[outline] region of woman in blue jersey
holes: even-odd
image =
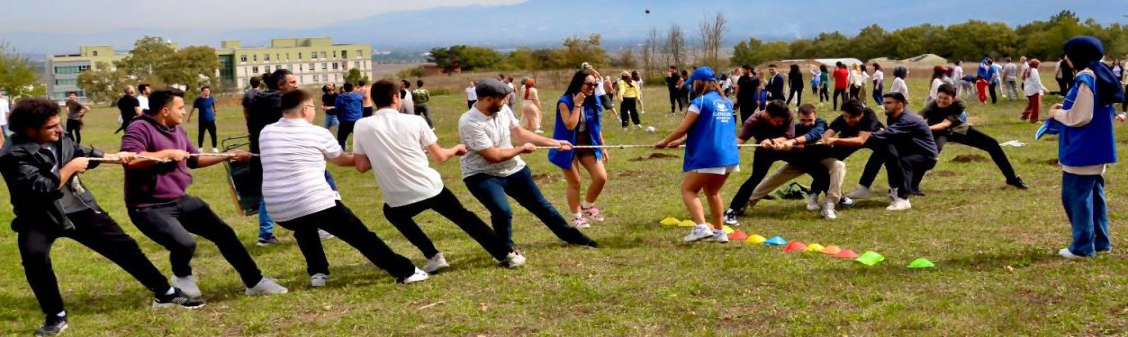
[[[548,154],[549,161],[562,169],[568,185],[567,196],[570,212],[573,216],[572,225],[577,228],[591,227],[589,221],[602,222],[604,217],[594,203],[600,195],[608,179],[603,162],[609,158],[604,149],[591,149],[577,148],[569,151],[550,150]],[[598,84],[595,72],[589,69],[576,72],[568,87],[557,103],[556,119],[553,138],[559,140],[564,140],[576,145],[604,145],[601,125],[601,108],[600,99],[595,94],[595,88]],[[580,199],[581,177],[580,166],[592,177],[582,203]]]
[[[1042,135],[1048,128],[1059,135],[1059,161],[1063,170],[1062,191],[1062,201],[1066,214],[1072,225],[1072,242],[1069,247],[1060,250],[1058,254],[1066,258],[1093,257],[1098,253],[1111,251],[1108,210],[1104,189],[1104,175],[1109,164],[1117,162],[1116,142],[1113,127],[1115,104],[1124,98],[1124,93],[1113,73],[1101,60],[1105,52],[1100,40],[1087,36],[1077,36],[1064,43],[1064,62],[1077,72],[1063,104],[1056,104],[1050,108],[1048,118],[1038,136]]]
[[[729,240],[723,230],[722,223],[723,200],[720,191],[729,174],[739,170],[739,155],[736,140],[736,122],[733,110],[733,103],[722,95],[713,70],[708,67],[701,67],[695,70],[689,81],[693,83],[693,89],[697,96],[690,104],[689,112],[678,127],[669,135],[654,145],[659,149],[670,147],[675,148],[685,142],[686,146],[683,170],[686,174],[682,183],[682,197],[696,225],[683,241],[690,242],[702,240],[723,243]],[[703,206],[697,195],[704,189],[710,208],[711,221],[706,221]]]

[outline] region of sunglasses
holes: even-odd
[[[582,85],[589,87],[595,87],[599,84],[595,82],[586,82]]]

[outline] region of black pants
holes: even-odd
[[[741,214],[747,207],[749,201],[756,187],[766,176],[772,165],[777,161],[781,161],[786,159],[786,154],[782,152],[764,149],[755,149],[751,175],[741,186],[731,201],[729,208]]]
[[[221,254],[235,269],[246,287],[254,287],[262,278],[262,273],[231,227],[215,214],[205,202],[193,196],[185,195],[175,201],[160,205],[142,208],[129,208],[128,213],[135,226],[148,237],[170,251],[169,256],[173,274],[178,277],[186,277],[193,274],[190,264],[196,248],[196,240],[189,234],[195,234],[215,243]]]
[[[996,91],[997,83],[990,83],[989,86],[989,93],[991,100],[992,104],[996,104],[997,102],[997,95]]]
[[[738,134],[744,122],[748,120],[758,109],[758,103],[754,101],[750,101],[749,104],[741,104],[739,108],[740,117],[740,121],[736,123]]]
[[[837,112],[839,105],[839,97],[843,98],[842,99],[843,103],[850,98],[846,95],[846,89],[841,89],[835,88],[833,94],[833,109]]]
[[[137,244],[130,236],[126,235],[116,222],[105,213],[97,213],[91,210],[86,210],[66,215],[75,226],[75,230],[67,230],[48,228],[41,226],[29,226],[17,234],[17,241],[26,277],[38,301],[42,311],[47,315],[55,315],[65,310],[49,254],[54,241],[61,237],[68,237],[100,254],[122,268],[151,291],[159,295],[165,293],[171,288],[166,278],[145,256]]]
[[[411,204],[397,207],[383,206],[384,213],[390,223],[394,226],[429,259],[439,253],[433,243],[412,218],[427,210],[433,210],[454,223],[475,240],[493,257],[498,260],[504,260],[509,252],[504,241],[500,239],[488,225],[475,214],[466,209],[453,193],[445,188],[437,196]]]
[[[830,96],[828,92],[828,86],[824,84],[825,85],[821,85],[818,91],[819,98],[820,102],[829,101],[831,100]]]
[[[962,144],[988,152],[997,166],[1008,181],[1012,181],[1017,178],[1014,170],[1005,153],[997,141],[993,138],[972,127],[965,134],[955,133],[945,134],[938,132],[933,135],[936,143],[938,152],[942,151],[945,144],[950,141],[951,142]]]
[[[786,104],[791,105],[792,98],[796,98],[796,105],[801,105],[801,98],[803,91],[803,87],[792,87],[790,90],[786,103]]]
[[[474,105],[475,103],[476,105],[477,100],[468,100],[467,103],[467,109],[472,109]]]
[[[81,130],[83,126],[83,122],[80,120],[72,120],[68,119],[66,125],[66,133],[71,136],[75,143],[81,143]]]
[[[861,87],[851,85],[849,88],[849,98],[852,99],[860,99],[859,95],[860,93]]]
[[[203,148],[203,144],[205,135],[204,134],[206,130],[210,134],[212,149],[217,147],[216,125],[215,121],[206,121],[201,119],[199,121],[198,148]]]
[[[349,136],[353,132],[356,122],[357,121],[340,121],[338,128],[338,132],[337,137],[339,144],[342,149],[347,149],[347,143]]]
[[[625,128],[629,126],[629,122],[632,122],[636,125],[641,126],[638,110],[638,98],[624,98],[621,104],[620,111],[620,115],[622,123],[622,127]]]
[[[374,108],[372,107],[362,107],[362,118],[372,116],[374,112]]]
[[[433,124],[430,111],[428,104],[416,104],[415,109],[415,114],[423,117],[427,123],[429,127],[433,128]]]
[[[1127,99],[1122,102],[1122,112],[1128,113],[1128,99]],[[1126,92],[1128,92],[1128,85],[1127,85],[1124,87]]]
[[[875,149],[875,154],[881,153],[885,159],[884,161],[887,173],[889,187],[896,189],[898,198],[907,198],[912,191],[919,191],[919,186],[925,173],[935,167],[937,160],[920,154],[901,155],[893,144],[889,143],[881,142],[874,145]]]
[[[373,232],[366,227],[345,205],[338,201],[335,206],[318,212],[291,220],[279,222],[280,226],[294,231],[297,244],[307,263],[307,271],[309,275],[321,273],[329,276],[329,266],[318,231],[320,229],[334,235],[362,253],[368,260],[400,281],[414,274],[415,268],[411,261],[395,252]]]

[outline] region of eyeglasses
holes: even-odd
[[[582,85],[589,87],[595,87],[599,84],[595,82],[586,82]]]

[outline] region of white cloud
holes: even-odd
[[[456,7],[476,5],[510,5],[522,3],[528,0],[431,0],[417,1],[405,0],[319,1],[297,0],[148,0],[51,0],[43,2],[22,1],[7,3],[0,10],[6,18],[0,22],[0,32],[68,33],[75,32],[92,33],[131,28],[220,30],[234,29],[309,28],[350,20],[361,19],[382,13],[419,10],[442,7]]]

